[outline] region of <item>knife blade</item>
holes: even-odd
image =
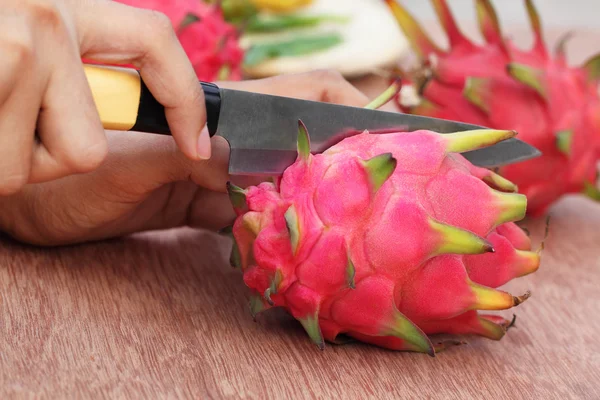
[[[368,109],[220,88],[210,83],[200,82],[205,94],[208,128],[211,136],[218,135],[226,139],[230,146],[229,174],[234,175],[278,176],[296,160],[297,122],[301,119],[307,127],[311,140],[311,150],[316,154],[347,137],[368,130],[375,134],[397,131],[412,131],[424,129],[442,133],[448,133],[486,128],[460,122],[385,111]],[[171,135],[163,108],[152,95],[136,70],[87,64],[84,67],[96,105],[105,129],[142,132]],[[492,168],[528,160],[542,155],[535,147],[515,138],[511,138],[489,147],[461,153],[472,163],[481,167]]]

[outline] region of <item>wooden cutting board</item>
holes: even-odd
[[[159,398],[330,399],[334,398],[387,399],[599,399],[600,361],[597,334],[600,330],[600,264],[598,246],[600,239],[600,205],[581,199],[568,199],[552,209],[551,229],[540,271],[507,286],[514,293],[531,289],[534,296],[515,310],[517,323],[500,342],[467,337],[468,345],[451,349],[432,358],[425,355],[393,352],[366,345],[327,346],[322,353],[307,338],[299,323],[275,309],[253,322],[247,310],[245,289],[239,273],[227,264],[229,242],[213,234],[185,229],[107,242],[52,250],[33,249],[4,239],[0,241],[0,398],[105,398],[150,399]],[[543,219],[528,224],[537,244],[544,227]]]

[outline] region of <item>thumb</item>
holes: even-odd
[[[214,230],[221,229],[232,221],[235,215],[229,203],[226,185],[228,180],[229,146],[226,140],[217,136],[212,138],[212,156],[210,160],[192,161],[181,152],[172,137],[135,132],[121,132],[107,131],[110,150],[109,155],[102,168],[95,172],[103,180],[103,185],[113,191],[111,198],[121,203],[136,204],[136,213],[130,218],[122,220],[117,233],[126,234],[149,230],[174,228],[180,226],[189,226]],[[237,184],[255,184],[251,178],[247,183],[241,179],[232,179]],[[178,182],[189,183],[175,186],[169,185]],[[112,231],[104,236],[116,233]]]
[[[194,161],[185,156],[180,150],[172,137],[145,133],[107,131],[110,150],[109,155],[102,168],[108,175],[113,184],[132,194],[145,195],[167,184],[182,181],[190,181],[197,185],[212,191],[225,192],[228,179],[229,146],[226,140],[220,137],[216,136],[211,139],[212,155],[211,159]]]

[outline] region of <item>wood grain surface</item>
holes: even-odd
[[[501,342],[468,337],[468,344],[440,353],[437,357],[389,351],[362,344],[328,345],[322,353],[308,339],[300,325],[284,313],[273,310],[253,321],[247,310],[246,292],[239,271],[230,268],[227,261],[230,242],[214,234],[187,229],[141,235],[114,241],[51,250],[30,248],[7,240],[0,241],[0,398],[170,398],[327,399],[331,398],[524,399],[600,399],[600,355],[597,337],[600,327],[600,250],[600,206],[584,199],[568,199],[553,209],[550,232],[540,272],[505,286],[517,293],[531,288],[533,297],[514,310],[518,321]],[[537,243],[544,229],[544,219],[527,223]],[[509,317],[513,311],[500,313]]]
[[[363,344],[328,345],[322,353],[310,342],[299,324],[284,313],[274,309],[253,321],[246,305],[247,294],[239,272],[228,266],[229,241],[213,233],[188,229],[149,233],[111,241],[53,249],[34,248],[0,237],[0,398],[86,399],[91,398],[155,399],[160,398],[233,399],[384,399],[600,399],[600,353],[597,340],[600,324],[600,205],[579,197],[569,197],[551,209],[552,220],[540,271],[504,287],[517,293],[530,289],[534,296],[515,310],[499,313],[505,316],[517,315],[517,323],[500,342],[469,336],[467,345],[454,348],[431,358],[425,355],[389,351]],[[526,221],[535,243],[539,243],[546,220]],[[371,77],[357,84],[367,91],[376,89]]]

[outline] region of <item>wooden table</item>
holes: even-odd
[[[576,196],[561,200],[551,211],[551,228],[540,272],[507,285],[506,289],[518,292],[531,288],[533,297],[515,310],[518,324],[500,342],[468,337],[468,345],[456,347],[431,358],[425,355],[394,352],[367,345],[328,346],[322,353],[309,341],[298,323],[281,311],[273,310],[253,321],[247,310],[245,289],[240,273],[228,266],[229,241],[213,233],[188,229],[152,233],[98,243],[53,249],[37,249],[0,238],[0,398],[246,398],[250,399],[313,398],[542,399],[600,399],[600,354],[598,339],[600,326],[600,205]],[[544,231],[544,220],[527,222],[536,244]],[[376,80],[368,78],[356,84],[367,91],[378,92]]]

